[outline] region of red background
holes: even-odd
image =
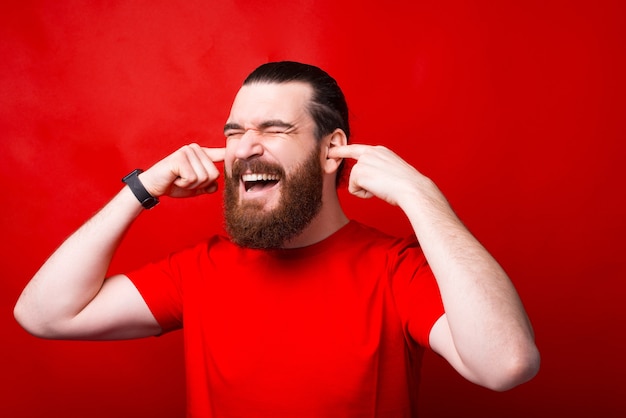
[[[0,11],[0,176],[1,204],[0,281],[1,370],[0,415],[8,417],[182,417],[185,396],[181,333],[137,341],[99,343],[46,341],[29,336],[14,321],[11,309],[24,285],[58,244],[119,190],[121,177],[136,167],[145,167],[192,139],[210,147],[224,144],[221,129],[241,80],[254,67],[269,60],[291,59],[317,64],[334,75],[345,90],[351,109],[355,142],[387,145],[438,183],[466,224],[500,261],[518,288],[533,322],[543,361],[539,375],[531,382],[506,393],[494,393],[467,383],[432,353],[426,357],[420,407],[424,417],[624,416],[624,362],[625,198],[625,11],[620,1],[541,1],[505,2],[416,1],[378,2],[317,0],[199,1],[156,1],[27,1],[3,2]],[[111,269],[122,271],[208,236],[221,228],[220,199],[214,196],[182,201],[166,200],[135,223]],[[404,233],[409,225],[399,211],[374,200],[366,201],[343,195],[348,214],[392,233]]]

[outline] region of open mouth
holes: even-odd
[[[280,176],[275,174],[257,173],[253,173],[249,174],[244,174],[241,178],[246,192],[256,192],[264,190],[272,187],[277,184],[280,180]]]

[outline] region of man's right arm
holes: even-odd
[[[145,337],[160,333],[161,329],[136,288],[125,275],[117,275],[106,279],[106,274],[113,255],[126,231],[144,209],[128,187],[124,187],[108,204],[65,241],[45,263],[27,285],[15,306],[14,313],[17,320],[27,331],[39,337],[57,339],[121,339]],[[184,147],[162,160],[140,175],[140,179],[148,191],[154,196],[188,197],[214,192],[217,187],[216,182],[219,172],[213,163],[223,160],[224,149],[203,148],[193,144]]]

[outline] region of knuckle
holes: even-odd
[[[219,178],[220,174],[220,171],[214,166],[210,168],[209,173],[209,177],[213,179],[215,179]]]
[[[202,173],[198,175],[196,181],[201,184],[206,183],[208,180],[209,182],[209,177],[208,173]]]
[[[193,184],[197,181],[197,177],[195,174],[191,173],[190,173],[183,177],[181,177],[181,181],[183,185],[188,186],[192,185]]]

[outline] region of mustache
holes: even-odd
[[[239,179],[244,174],[248,172],[253,173],[262,173],[276,175],[281,178],[285,178],[285,171],[281,165],[256,159],[252,160],[237,160],[233,163],[232,170],[232,179]]]

